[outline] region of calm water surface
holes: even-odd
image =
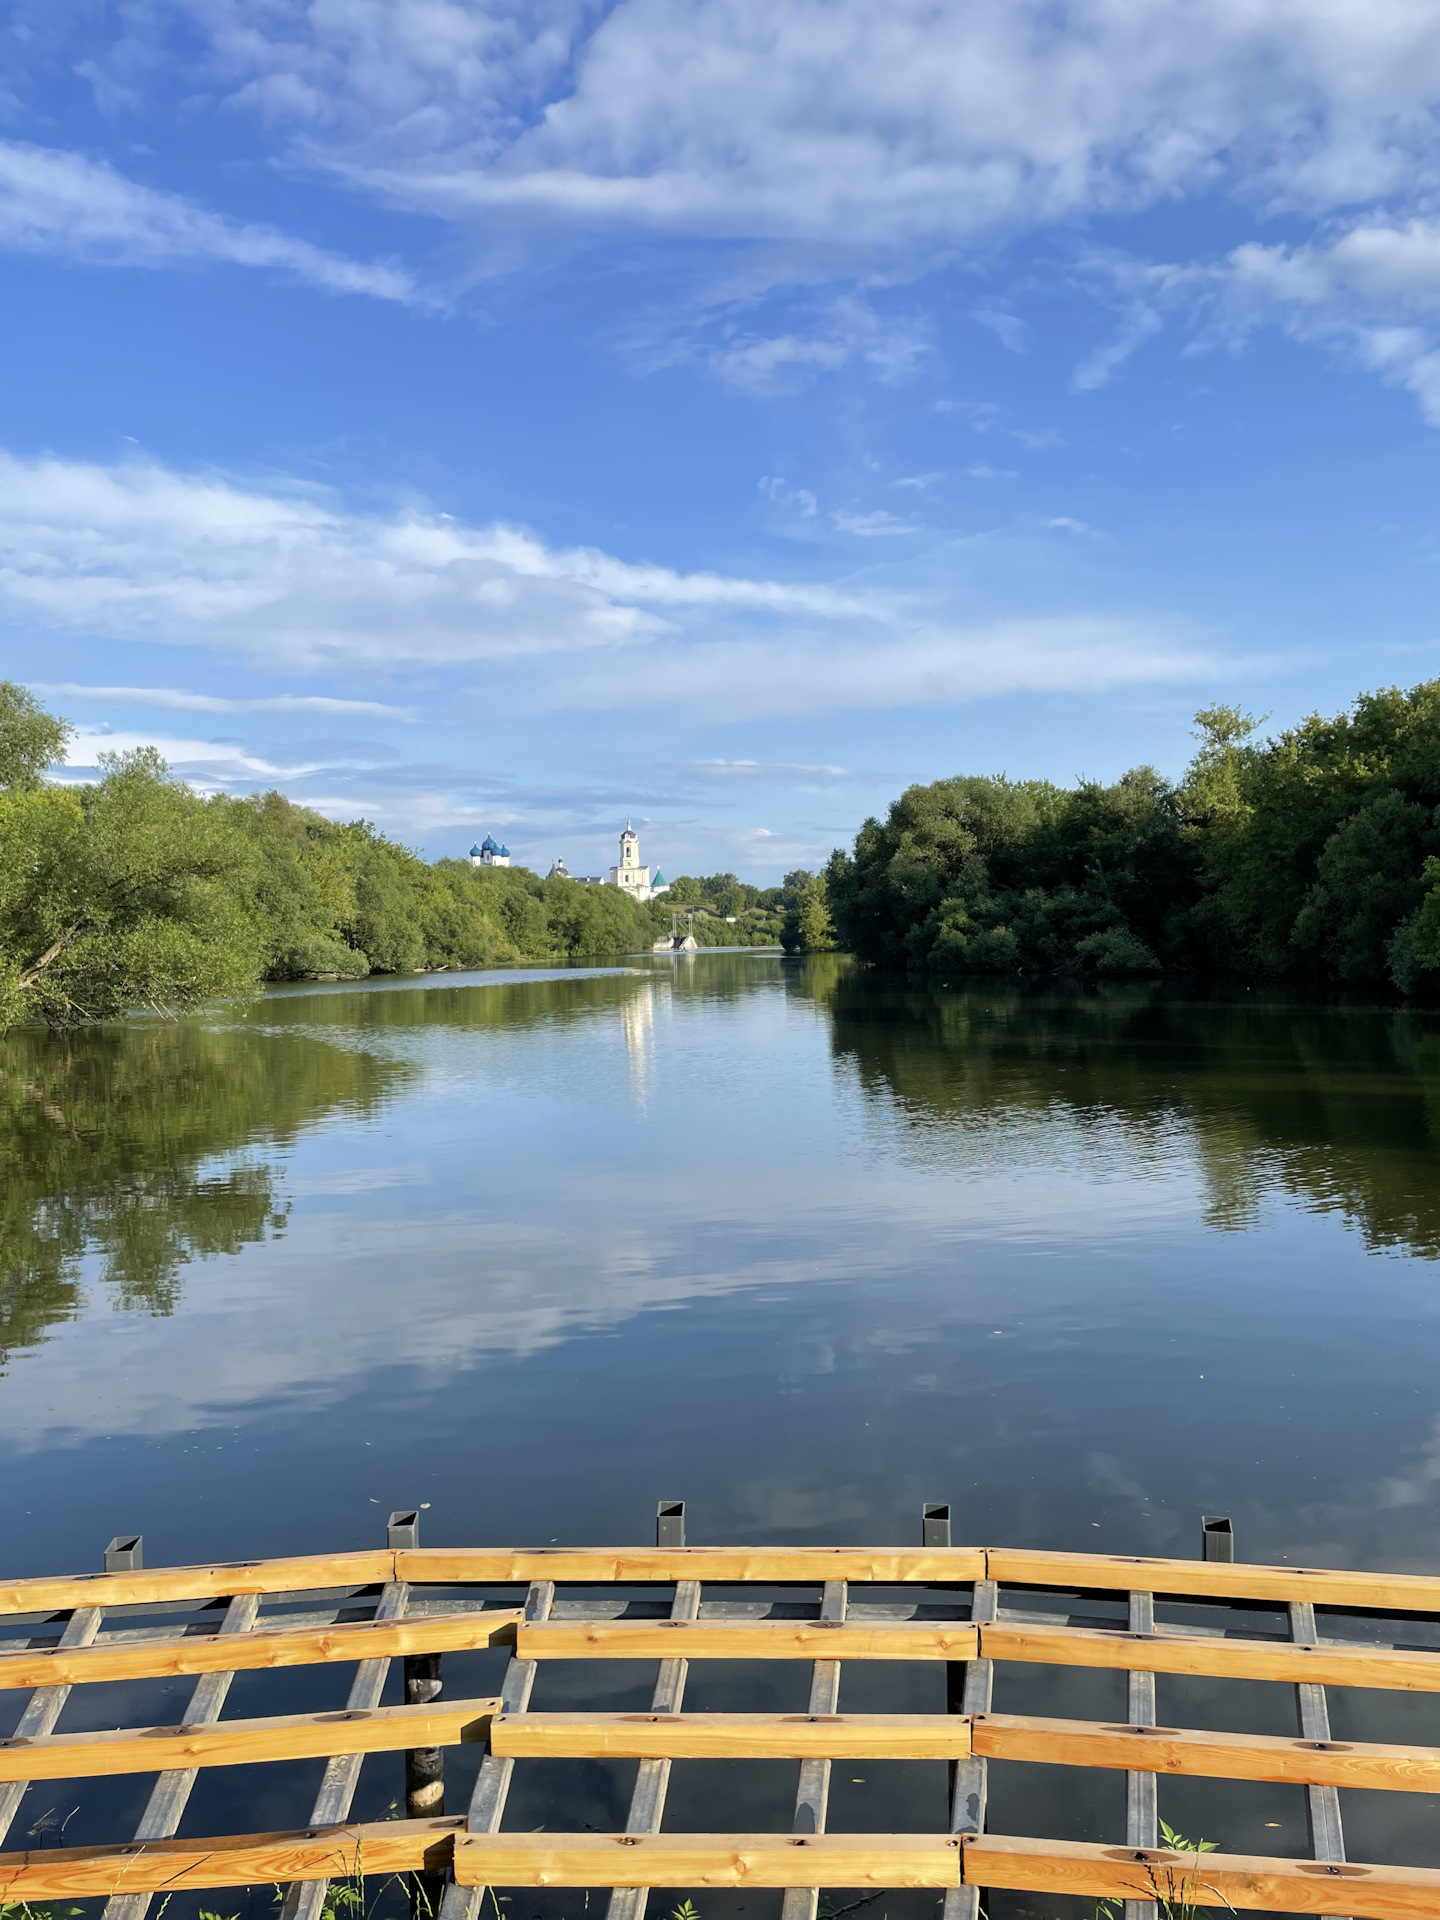
[[[14,1574],[92,1568],[112,1533],[143,1531],[148,1564],[380,1544],[388,1510],[423,1503],[432,1544],[646,1541],[658,1496],[686,1498],[693,1541],[916,1542],[921,1500],[951,1500],[958,1540],[1192,1556],[1202,1510],[1233,1515],[1241,1558],[1440,1570],[1440,1375],[1436,1344],[1440,1206],[1440,1021],[1408,1011],[1192,1001],[1145,989],[1076,997],[875,985],[843,961],[740,953],[586,970],[295,989],[188,1021],[0,1041],[4,1568]],[[1303,1851],[1293,1791],[1198,1784],[1191,1814],[1231,1846]],[[1412,1796],[1353,1796],[1352,1855],[1429,1857]],[[1124,1711],[1115,1675],[1040,1691],[1037,1668],[998,1705],[1022,1711]],[[837,1767],[835,1824],[884,1825],[895,1805]],[[1117,1815],[1073,1781],[1063,1832],[1108,1838]],[[1391,1719],[1367,1737],[1440,1739],[1424,1701]],[[624,1814],[624,1768],[609,1785],[592,1769],[597,1824]],[[227,1711],[271,1697],[252,1675]],[[940,1824],[922,1793],[906,1825]],[[215,1787],[203,1774],[191,1830]]]

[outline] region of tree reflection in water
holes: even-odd
[[[1210,1225],[1234,1229],[1252,1224],[1267,1193],[1285,1194],[1316,1211],[1340,1211],[1368,1244],[1440,1259],[1440,1020],[1428,1012],[1372,1005],[1308,1004],[1272,993],[1197,1000],[1160,986],[1029,993],[1004,984],[888,985],[839,956],[817,956],[790,972],[790,990],[823,1005],[832,1019],[832,1049],[917,1154],[954,1156],[977,1131],[1025,1116],[1059,1116],[1096,1133],[1114,1129],[1133,1154],[1188,1138],[1207,1186]]]
[[[176,1305],[181,1267],[193,1260],[227,1254],[282,1230],[289,1204],[277,1196],[277,1171],[265,1152],[286,1146],[304,1129],[339,1113],[369,1113],[412,1075],[410,1069],[294,1032],[277,1039],[241,1024],[225,1027],[156,1021],[53,1034],[37,1030],[12,1031],[0,1043],[0,1360],[44,1338],[48,1328],[79,1313],[85,1302],[85,1262],[92,1256],[115,1306],[166,1314]]]

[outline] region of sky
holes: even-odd
[[[0,669],[77,725],[66,777],[87,777],[100,754],[148,743],[202,790],[276,788],[338,820],[362,817],[437,858],[494,832],[525,865],[601,872],[628,816],[665,873],[732,870],[763,885],[822,859],[908,784],[962,772],[1108,780],[1141,761],[1180,773],[1197,707],[1233,701],[1277,726],[1440,673],[1435,607],[1440,547],[1440,11],[1417,0],[267,0],[7,0],[0,33]]]

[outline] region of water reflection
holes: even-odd
[[[952,1156],[980,1135],[1034,1118],[1064,1118],[1092,1134],[1118,1128],[1133,1164],[1188,1146],[1204,1179],[1209,1225],[1234,1230],[1254,1225],[1268,1196],[1285,1194],[1315,1211],[1337,1211],[1359,1230],[1367,1245],[1440,1258],[1440,1033],[1425,1014],[1383,1008],[1204,1003],[1145,988],[1073,996],[879,985],[844,962],[823,958],[794,974],[791,990],[822,1005],[831,1017],[834,1057],[855,1074],[880,1124],[922,1158]]]
[[[168,1558],[307,1545],[311,1518],[296,1485],[322,1471],[337,1544],[352,1544],[374,1508],[444,1493],[451,1538],[632,1538],[661,1450],[711,1538],[889,1539],[920,1498],[967,1495],[973,1537],[1187,1552],[1200,1507],[1236,1512],[1250,1553],[1352,1563],[1430,1563],[1427,1528],[1440,1540],[1440,1407],[1431,1366],[1440,1023],[1378,1009],[1203,1004],[1152,990],[1069,996],[892,986],[830,955],[799,963],[754,953],[642,957],[623,967],[296,990],[192,1022],[14,1039],[0,1053],[0,1152],[6,1161],[4,1327],[12,1351],[71,1321],[10,1374],[0,1406],[0,1447],[24,1452],[26,1484],[63,1486],[49,1518],[66,1539],[91,1493],[110,1533],[145,1516],[110,1512],[106,1486],[139,1487],[184,1518]],[[29,1547],[36,1570],[76,1556],[42,1541],[38,1496]],[[473,1461],[501,1449],[506,1472],[486,1481]],[[209,1520],[221,1471],[229,1518]]]
[[[229,1254],[282,1230],[289,1211],[264,1150],[282,1146],[324,1118],[369,1116],[410,1077],[404,1067],[304,1036],[278,1044],[243,1028],[188,1023],[119,1025],[58,1035],[22,1030],[0,1040],[0,1358],[43,1340],[48,1328],[82,1311],[87,1255],[115,1306],[168,1315],[177,1303],[180,1271],[187,1262]]]

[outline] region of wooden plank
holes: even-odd
[[[958,1881],[960,1842],[950,1837],[870,1835],[655,1835],[516,1833],[485,1835],[457,1835],[454,1866],[457,1883],[470,1886],[593,1887],[635,1886],[693,1887],[946,1887]]]
[[[443,1745],[483,1739],[499,1699],[481,1699],[266,1718],[206,1725],[100,1731],[0,1741],[0,1780],[85,1778],[183,1768],[217,1766],[400,1750],[422,1744]]]
[[[18,1901],[121,1896],[138,1893],[168,1893],[236,1886],[269,1886],[278,1881],[349,1875],[357,1872],[387,1874],[448,1865],[455,1834],[464,1821],[444,1818],[424,1821],[389,1821],[327,1828],[71,1848],[52,1848],[0,1854],[0,1899]]]
[[[162,1773],[155,1783],[135,1831],[135,1841],[143,1843],[174,1837],[198,1776],[198,1769],[190,1768]],[[197,1681],[184,1717],[188,1726],[217,1722],[233,1679],[233,1671],[208,1672]],[[261,1597],[252,1593],[231,1599],[219,1632],[227,1646],[251,1632]],[[146,1893],[130,1893],[112,1896],[105,1908],[104,1920],[143,1920],[152,1897]]]
[[[829,1580],[886,1584],[915,1582],[966,1583],[985,1576],[985,1549],[965,1547],[911,1550],[866,1547],[800,1548],[735,1546],[679,1548],[401,1549],[396,1556],[396,1577],[420,1586],[464,1582],[494,1584],[536,1581],[600,1583],[617,1582],[671,1585],[680,1580],[822,1584]]]
[[[66,1611],[81,1607],[103,1607],[231,1596],[243,1593],[293,1592],[388,1582],[393,1578],[394,1554],[388,1550],[239,1562],[117,1573],[37,1578],[0,1583],[0,1615]]]
[[[966,1884],[1007,1890],[1072,1895],[1089,1899],[1153,1898],[1158,1893],[1178,1906],[1187,1892],[1202,1907],[1268,1912],[1324,1914],[1343,1892],[1344,1907],[1359,1920],[1433,1920],[1440,1908],[1440,1871],[1379,1865],[1338,1864],[1215,1853],[1199,1856],[1070,1842],[986,1835],[965,1840],[963,1867]]]
[[[0,1614],[46,1614],[87,1606],[109,1607],[219,1597],[246,1592],[305,1592],[401,1580],[427,1585],[521,1583],[537,1580],[674,1584],[677,1580],[818,1584],[839,1578],[854,1583],[964,1584],[978,1578],[1068,1590],[1138,1590],[1223,1598],[1440,1614],[1440,1576],[1064,1553],[1012,1548],[706,1548],[391,1549],[94,1575],[49,1577],[0,1583]]]
[[[0,1654],[0,1690],[30,1686],[81,1684],[288,1667],[361,1660],[366,1658],[474,1649],[511,1641],[522,1614],[518,1608],[482,1612],[336,1624],[318,1629],[292,1631],[280,1625],[249,1633],[240,1641],[208,1636],[179,1637],[114,1646],[106,1645]]]
[[[1145,1728],[1061,1719],[991,1714],[972,1723],[973,1750],[990,1758],[1210,1777],[1387,1790],[1434,1792],[1440,1789],[1440,1748],[1313,1741],[1191,1729]]]
[[[36,1691],[22,1712],[12,1737],[26,1739],[48,1736],[56,1725],[69,1693],[68,1686],[58,1685]],[[98,1608],[80,1608],[73,1613],[61,1636],[60,1647],[66,1651],[88,1645],[98,1635],[103,1611]],[[21,1776],[0,1787],[0,1845],[8,1833],[26,1791],[27,1777]]]
[[[519,1758],[743,1758],[954,1759],[971,1754],[970,1719],[951,1715],[703,1713],[557,1713],[500,1714],[491,1722],[491,1751]]]
[[[794,1835],[820,1835],[825,1833],[832,1763],[828,1757],[802,1758],[791,1830]],[[840,1665],[837,1659],[818,1659],[813,1666],[808,1715],[816,1720],[838,1714]],[[803,1886],[787,1887],[782,1900],[782,1920],[817,1920],[819,1885],[809,1881]],[[845,1581],[828,1581],[823,1588],[819,1625],[838,1628],[846,1619],[848,1595]]]
[[[1297,1600],[1316,1605],[1440,1614],[1440,1577],[1262,1565],[992,1548],[987,1550],[988,1576],[1006,1584],[1054,1587],[1066,1590],[1109,1589],[1267,1602],[1277,1606]]]
[[[670,1775],[669,1754],[641,1756],[625,1827],[626,1834],[654,1834],[661,1828]],[[652,1716],[679,1716],[688,1675],[688,1661],[673,1657],[662,1660],[652,1698]],[[605,1920],[643,1920],[649,1890],[643,1887],[612,1889]],[[699,1581],[688,1580],[677,1583],[670,1613],[671,1621],[692,1621],[698,1618],[702,1588]],[[492,1752],[494,1748],[494,1726],[492,1722]]]
[[[991,1659],[1075,1666],[1427,1692],[1440,1691],[1440,1653],[1365,1646],[1298,1645],[1163,1632],[1138,1638],[1126,1632],[1015,1623],[1009,1620],[981,1627],[982,1651]]]
[[[524,1659],[667,1658],[792,1659],[963,1660],[975,1656],[978,1644],[977,1628],[969,1623],[698,1620],[694,1621],[566,1620],[521,1624],[517,1632],[517,1652]]]
[[[497,1754],[492,1748],[482,1760],[470,1802],[467,1825],[470,1835],[497,1833],[502,1821],[514,1768],[514,1758]],[[523,1714],[528,1707],[537,1673],[536,1662],[514,1657],[508,1662],[500,1698],[500,1710],[507,1714]],[[480,1908],[482,1883],[472,1886],[455,1879],[443,1894],[438,1920],[475,1920]],[[545,1621],[554,1603],[554,1583],[537,1580],[529,1589],[524,1609],[526,1621]]]

